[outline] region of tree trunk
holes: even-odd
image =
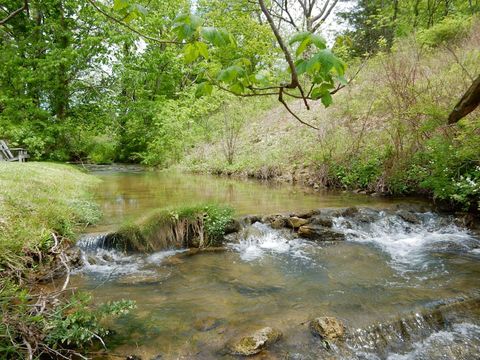
[[[470,113],[480,104],[480,74],[462,97],[453,110],[450,114],[448,120],[448,124],[453,124],[457,122]]]

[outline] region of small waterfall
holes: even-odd
[[[80,237],[77,242],[77,245],[80,249],[85,250],[93,250],[98,248],[102,248],[104,247],[105,239],[108,234],[109,233],[94,233],[90,234],[85,234]]]
[[[476,334],[480,334],[480,327],[469,323],[469,321],[480,321],[480,295],[475,296],[454,299],[445,304],[439,305],[384,323],[378,323],[362,329],[353,329],[349,331],[345,340],[346,349],[340,349],[340,353],[351,352],[355,354],[361,353],[374,355],[382,359],[417,359],[417,357],[401,357],[401,353],[406,354],[415,353],[415,348],[423,344],[430,339],[446,334],[453,339],[455,332],[470,329]]]
[[[183,250],[166,250],[153,253],[148,256],[141,254],[127,254],[117,250],[113,247],[108,239],[109,233],[95,233],[83,235],[77,242],[77,245],[81,250],[84,267],[76,270],[114,278],[120,276],[131,274],[144,275],[153,274],[154,270],[149,267],[161,264],[165,259],[182,251]]]
[[[399,211],[377,211],[370,209],[362,209],[352,216],[339,216],[333,218],[334,228],[345,233],[348,241],[371,244],[381,249],[390,257],[392,265],[402,272],[416,267],[426,266],[425,255],[432,253],[468,253],[472,255],[477,255],[480,241],[471,234],[467,229],[456,226],[452,217],[444,217],[430,212],[418,213]]]

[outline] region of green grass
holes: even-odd
[[[90,200],[90,190],[99,180],[71,166],[48,163],[12,163],[0,162],[0,270],[10,267],[21,267],[29,255],[48,250],[53,244],[52,233],[66,238],[73,239],[76,230],[98,220],[100,216],[99,210]]]

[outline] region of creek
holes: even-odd
[[[146,172],[139,168],[125,167],[100,167],[90,170],[102,179],[96,197],[105,215],[102,223],[87,230],[78,243],[83,252],[85,264],[72,278],[73,284],[92,293],[96,302],[129,299],[137,301],[137,309],[112,325],[116,332],[110,347],[115,354],[135,354],[144,359],[197,359],[235,358],[224,351],[226,342],[246,332],[267,326],[279,329],[283,334],[282,340],[265,350],[260,358],[275,359],[475,359],[480,351],[480,240],[473,232],[456,225],[452,216],[433,214],[428,204],[418,199],[387,199],[341,192],[316,192],[297,186],[245,181],[206,176],[160,172]],[[345,234],[346,241],[313,242],[257,222],[239,234],[236,240],[227,244],[225,251],[199,253],[191,257],[183,250],[166,249],[152,254],[124,254],[100,246],[103,233],[116,229],[125,220],[137,218],[156,208],[192,205],[201,202],[215,202],[232,206],[238,215],[295,212],[321,208],[362,207],[358,216],[350,219],[340,215],[333,218],[334,229]],[[321,316],[333,316],[343,321],[348,329],[345,340],[327,349],[321,341],[310,334],[307,320]],[[416,207],[416,223],[409,222],[398,215],[397,210],[412,206]]]

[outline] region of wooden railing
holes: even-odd
[[[22,148],[9,148],[7,144],[4,140],[0,140],[0,161],[6,161],[13,162],[11,161],[25,162],[28,157],[29,159],[29,156],[26,150]]]

